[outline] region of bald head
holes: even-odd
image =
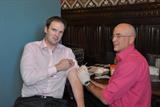
[[[135,40],[136,34],[135,29],[131,24],[125,23],[121,23],[119,24],[114,28],[113,32],[113,36],[112,40],[114,47],[114,51],[119,52],[125,49],[131,45],[132,43],[133,45]]]
[[[133,26],[133,25],[126,23],[121,23],[117,25],[114,29],[123,29],[121,33],[124,35],[132,36],[136,36],[136,32],[134,27]]]

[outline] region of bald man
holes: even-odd
[[[86,66],[81,66],[79,69],[79,73],[78,75],[80,79],[82,84],[94,95],[104,103],[105,104],[110,106],[108,107],[151,107],[151,88],[149,70],[148,64],[145,58],[135,49],[134,44],[134,43],[136,36],[135,28],[130,24],[126,23],[121,23],[116,26],[113,31],[112,42],[113,42],[114,50],[116,53],[116,57],[117,63],[115,71],[111,77],[108,84],[107,85],[103,85],[96,82],[92,80],[90,80]]]

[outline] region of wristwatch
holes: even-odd
[[[87,86],[92,82],[90,81],[86,81],[84,85]]]

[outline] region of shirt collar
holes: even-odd
[[[41,48],[44,49],[49,49],[47,46],[46,41],[45,43],[45,39],[44,38],[41,42]],[[52,51],[59,48],[60,47],[58,43],[57,46],[53,49],[52,50]]]
[[[45,44],[45,39],[41,40],[41,45],[40,45],[42,49],[46,49],[47,47],[46,42]]]
[[[119,62],[125,58],[133,49],[134,51],[135,46],[134,48],[134,44],[132,44],[128,46],[129,47],[120,52],[116,54],[116,61]]]

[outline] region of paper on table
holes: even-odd
[[[111,78],[107,75],[104,75],[100,76],[95,76],[94,79],[107,79]]]

